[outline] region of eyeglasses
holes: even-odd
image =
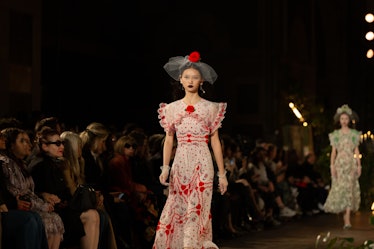
[[[58,147],[62,145],[64,145],[64,141],[56,140],[58,141],[53,142],[49,142],[51,141],[44,143],[48,145],[53,144],[57,146]]]
[[[132,145],[127,143],[123,146],[128,149],[131,147],[134,149],[136,149],[137,148],[137,144],[132,144]]]

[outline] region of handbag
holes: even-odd
[[[96,209],[97,207],[97,199],[95,189],[89,186],[80,184],[79,186],[78,184],[76,191],[75,191],[71,200],[69,204],[70,208],[76,211],[81,212],[88,211],[86,210],[92,209]]]

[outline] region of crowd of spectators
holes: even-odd
[[[160,185],[158,178],[162,161],[162,147],[164,134],[149,134],[141,127],[131,122],[122,127],[116,127],[98,122],[89,123],[83,130],[67,127],[56,117],[45,117],[37,121],[34,127],[26,127],[16,118],[0,118],[0,164],[1,178],[0,211],[5,213],[19,211],[22,205],[22,212],[35,215],[34,211],[43,218],[58,215],[61,217],[64,227],[58,228],[56,232],[47,229],[46,222],[34,223],[35,231],[46,230],[48,233],[28,238],[28,244],[36,247],[22,245],[20,232],[18,238],[20,246],[11,248],[42,248],[66,248],[151,249],[153,242],[159,216],[166,199],[167,187]],[[299,158],[295,150],[291,149],[286,151],[279,145],[269,142],[259,140],[249,149],[244,147],[241,141],[228,134],[220,134],[229,185],[227,193],[221,195],[218,190],[218,179],[215,179],[217,186],[212,202],[213,237],[215,241],[236,237],[254,230],[258,231],[276,226],[281,227],[282,223],[304,215],[316,215],[323,211],[323,205],[327,195],[328,187],[314,167],[316,156],[312,151],[303,158]],[[96,190],[98,205],[96,209],[77,214],[68,209],[68,204],[78,184],[87,184]],[[17,128],[22,135],[29,152],[21,155],[21,163],[9,164],[15,157],[9,154],[9,129]],[[8,173],[13,171],[9,167],[19,167],[20,174],[32,180],[33,185],[22,186],[29,190],[11,191],[12,180]],[[7,233],[12,233],[8,225],[11,215],[2,219],[3,230],[8,229]],[[33,201],[21,198],[26,192],[33,196]],[[38,204],[45,208],[37,210],[31,206]],[[3,236],[3,246],[10,242]],[[27,225],[25,220],[17,220],[21,223]],[[52,213],[47,216],[43,213]]]

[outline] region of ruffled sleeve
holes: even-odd
[[[160,103],[158,111],[158,114],[159,122],[161,126],[164,130],[167,133],[175,130],[174,126],[172,122],[172,112],[170,109],[170,105],[169,105],[165,103]]]
[[[338,133],[336,130],[328,134],[329,139],[330,143],[330,145],[336,147],[338,143],[339,140]]]
[[[223,119],[225,118],[226,109],[227,107],[227,103],[222,102],[220,103],[213,103],[212,108],[210,120],[211,120],[209,128],[211,133],[215,132],[218,128],[221,128]]]
[[[353,130],[352,143],[353,141],[353,143],[356,147],[359,146],[361,139],[362,132],[361,131]]]

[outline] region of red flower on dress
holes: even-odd
[[[192,105],[188,105],[185,110],[186,111],[190,114],[195,111],[195,109]]]
[[[189,61],[193,62],[197,62],[200,61],[200,53],[196,51],[192,52],[191,52],[188,58],[189,60]]]

